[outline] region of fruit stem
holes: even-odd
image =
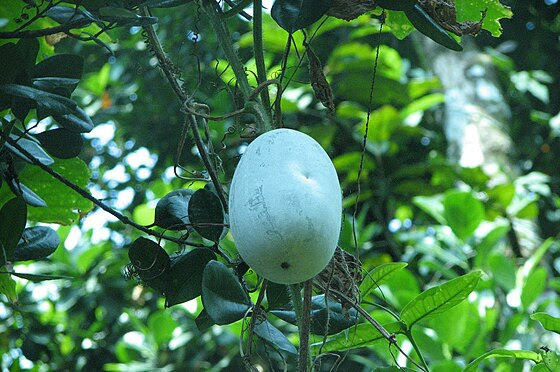
[[[301,288],[300,284],[293,284],[289,286],[290,293],[292,300],[294,310],[296,314],[297,324],[299,332],[299,351],[298,372],[308,372],[310,364],[311,358],[309,347],[310,319],[312,279],[304,283],[304,302],[302,302],[301,293]]]

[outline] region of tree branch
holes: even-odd
[[[205,14],[216,34],[218,43],[219,43],[236,77],[238,86],[245,101],[247,103],[251,100],[252,90],[247,77],[244,65],[239,58],[233,46],[230,33],[226,25],[214,8],[216,5],[214,0],[199,0],[199,5]],[[260,100],[254,99],[256,104],[248,107],[253,110],[259,128],[262,133],[272,129],[271,119],[266,109]]]
[[[264,57],[263,38],[263,31],[262,24],[263,20],[262,15],[262,0],[254,0],[253,11],[254,18],[253,21],[253,47],[255,60],[257,71],[258,83],[261,84],[267,80],[266,69]],[[269,119],[272,120],[272,116],[270,106],[270,98],[268,88],[261,91],[261,99]]]
[[[193,243],[157,232],[150,229],[131,220],[127,217],[116,211],[91,195],[80,187],[70,181],[46,165],[42,163],[34,156],[22,147],[13,139],[5,135],[0,129],[0,137],[19,151],[35,165],[39,167],[44,171],[85,198],[89,200],[102,209],[112,215],[125,224],[129,225],[147,234],[158,238],[167,240],[182,245],[187,245],[195,247],[206,247],[204,244]]]
[[[155,31],[151,25],[144,26],[150,43],[158,61],[161,69],[162,69],[175,94],[183,106],[188,102],[190,98],[179,84],[177,77],[174,71],[172,62],[167,58]],[[227,200],[223,189],[219,181],[216,171],[212,165],[198,129],[196,119],[191,113],[185,117],[193,132],[196,145],[205,166],[216,189],[217,193],[226,213],[228,212]],[[147,7],[142,7],[140,11],[143,16],[150,16]]]
[[[19,39],[35,38],[54,34],[62,32],[66,32],[65,33],[74,28],[80,28],[92,22],[89,20],[79,20],[81,21],[76,21],[66,24],[64,24],[48,28],[35,30],[18,31],[14,31],[0,32],[0,39],[6,39],[21,38]]]

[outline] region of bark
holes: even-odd
[[[507,124],[511,118],[511,111],[505,100],[489,57],[479,51],[473,41],[466,37],[463,38],[464,52],[458,53],[445,48],[424,37],[418,37],[417,41],[426,60],[427,65],[441,81],[446,100],[444,106],[443,128],[448,144],[448,158],[464,167],[480,167],[491,177],[490,186],[512,181],[522,172],[513,165],[514,145],[508,131]],[[520,248],[533,250],[540,242],[537,226],[533,221],[511,218],[513,232],[511,245],[516,255],[520,255]]]

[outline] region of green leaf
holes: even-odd
[[[148,7],[157,8],[167,8],[174,7],[186,4],[192,2],[192,0],[148,0],[144,5]]]
[[[506,236],[510,229],[510,226],[508,222],[499,222],[494,225],[495,227],[491,230],[486,235],[480,242],[476,247],[477,254],[475,258],[475,267],[478,268],[485,266],[488,255],[495,246]]]
[[[426,12],[420,4],[416,3],[412,8],[404,10],[409,21],[413,24],[416,29],[439,44],[449,49],[456,51],[462,51],[463,49],[461,45],[444,29]]]
[[[281,332],[269,322],[266,320],[262,320],[264,321],[259,321],[255,324],[254,331],[258,336],[271,344],[277,348],[283,350],[292,354],[297,354],[297,350],[294,346],[282,332]]]
[[[446,193],[443,201],[444,211],[444,216],[452,230],[460,239],[465,240],[472,235],[480,223],[484,219],[485,213],[483,204],[473,196],[471,192],[453,191]]]
[[[147,324],[150,334],[153,338],[155,343],[159,348],[163,346],[171,340],[173,335],[174,330],[178,327],[177,321],[173,319],[171,314],[168,311],[161,310],[150,314],[147,320]]]
[[[134,241],[129,249],[128,254],[130,261],[135,268],[140,278],[144,281],[148,283],[160,276],[170,268],[171,261],[168,254],[161,246],[149,239],[141,237]]]
[[[509,206],[515,195],[515,186],[511,184],[501,184],[492,188],[487,191],[488,196],[491,200],[495,200],[501,208],[505,208]]]
[[[205,331],[215,324],[216,324],[208,314],[204,308],[200,313],[195,320],[195,325],[196,323],[197,328],[200,332],[204,332]]]
[[[441,93],[434,93],[423,96],[412,102],[400,111],[400,118],[403,119],[407,118],[410,115],[417,112],[423,112],[445,101],[445,96]]]
[[[436,220],[439,224],[446,225],[446,220],[444,216],[443,195],[434,195],[432,196],[415,196],[412,200],[414,204]]]
[[[50,165],[54,163],[54,161],[41,147],[41,146],[34,141],[19,137],[15,135],[9,135],[13,140],[17,140],[17,144],[21,147],[28,152],[40,162],[45,165]],[[19,157],[23,160],[31,164],[33,164],[31,160],[17,149],[9,143],[5,143],[5,147],[9,149],[12,153]]]
[[[368,140],[375,142],[381,142],[388,141],[393,133],[398,127],[401,122],[398,111],[392,106],[388,105],[385,105],[371,113],[370,118],[368,134]],[[366,121],[364,117],[364,122],[358,125],[358,129],[362,135],[365,133],[365,125]]]
[[[88,12],[78,8],[73,7],[61,6],[55,6],[48,9],[45,15],[60,24],[67,24],[69,23],[76,24],[76,27],[82,26],[80,27],[86,26],[93,21],[92,15]]]
[[[510,8],[504,5],[498,0],[480,0],[475,2],[468,0],[456,0],[456,13],[457,21],[473,20],[476,21],[480,20],[481,16],[481,11],[488,9],[487,13],[482,25],[482,28],[490,32],[495,37],[499,37],[502,32],[502,27],[500,23],[500,19],[507,18],[512,18],[513,14]]]
[[[26,70],[30,70],[35,63],[40,45],[36,39],[20,39],[17,44],[9,43],[0,46],[0,55],[2,55],[2,61],[3,67],[0,76],[0,84],[7,84],[14,83],[17,77],[25,74]]]
[[[391,33],[399,40],[403,40],[407,36],[415,29],[403,11],[392,11],[390,10],[386,12],[387,15],[384,29]]]
[[[58,158],[67,159],[78,156],[84,143],[82,136],[78,133],[62,128],[58,128],[56,129],[48,130],[44,132],[37,134],[36,137],[44,148],[52,155]]]
[[[17,302],[16,282],[11,278],[10,274],[6,273],[0,273],[0,293],[4,294],[12,304]],[[0,267],[0,271],[5,271],[4,267]],[[2,244],[0,241],[0,249],[2,249]]]
[[[188,209],[190,200],[195,191],[191,189],[177,189],[167,194],[157,203],[155,211],[155,225],[170,230],[182,230],[189,229],[189,214]]]
[[[522,288],[521,297],[521,302],[524,309],[528,309],[531,304],[539,297],[546,287],[547,277],[547,271],[544,267],[540,267],[532,271],[529,275],[526,280]]]
[[[18,243],[13,255],[13,261],[37,260],[47,257],[55,251],[60,243],[60,239],[57,233],[52,228],[45,226],[34,226],[36,227],[27,228],[23,231],[23,235]]]
[[[251,301],[247,294],[243,289],[238,279],[231,270],[221,263],[217,261],[211,261],[206,266],[203,273],[202,290],[202,300],[204,308],[210,317],[216,324],[223,325],[232,323],[243,318],[247,312],[251,307]]]
[[[0,252],[0,266],[4,265],[6,260],[10,262],[13,258],[14,252],[23,233],[27,220],[27,206],[22,198],[13,198],[3,205],[0,211],[0,242],[3,248],[3,252]]]
[[[518,275],[517,279],[519,288],[523,283],[527,281],[527,279],[540,262],[548,250],[555,245],[556,242],[554,238],[548,238],[539,246],[525,262],[522,267],[518,271]]]
[[[534,365],[532,369],[531,368],[531,372],[551,372],[551,371],[544,363],[541,363]]]
[[[521,350],[494,349],[480,356],[467,365],[463,372],[476,371],[479,364],[483,361],[490,358],[513,358],[520,359],[531,360],[537,363],[542,361],[541,355],[533,351]]]
[[[543,327],[544,328],[549,331],[551,331],[560,334],[560,318],[557,318],[543,312],[536,312],[538,313],[531,314],[530,317],[532,319],[540,322]]]
[[[57,121],[59,125],[71,131],[81,133],[85,133],[89,132],[93,129],[94,125],[89,117],[84,110],[76,106],[72,113],[60,114],[53,114],[52,117]]]
[[[369,323],[361,323],[347,331],[341,332],[327,339],[327,341],[321,350],[322,342],[315,343],[311,345],[311,351],[316,355],[320,349],[322,353],[335,352],[342,352],[348,350],[372,345],[379,341],[383,341],[385,340],[384,336]],[[398,332],[402,330],[402,323],[398,322],[384,323],[383,326],[390,334]]]
[[[110,22],[113,22],[121,26],[125,25],[130,26],[144,26],[151,25],[157,23],[157,18],[149,16],[141,16],[127,9],[108,6],[98,9],[99,17],[103,20]]]
[[[285,308],[291,301],[288,289],[289,288],[285,285],[272,282],[267,282],[266,291],[266,295],[269,309],[278,309]]]
[[[495,281],[499,285],[507,291],[511,290],[515,287],[516,283],[516,274],[515,265],[510,258],[503,255],[503,253],[497,253],[490,255],[487,259],[487,263],[490,270]]]
[[[392,262],[390,263],[382,264],[376,267],[370,272],[365,275],[365,279],[363,281],[360,285],[360,289],[361,297],[365,298],[369,293],[391,277],[391,275],[405,268],[409,264],[402,262]]]
[[[358,314],[356,310],[352,308],[349,310],[343,310],[342,305],[334,300],[329,298],[327,302],[324,295],[312,296],[311,324],[310,329],[313,334],[322,335],[326,334],[330,335],[335,334],[356,324],[358,320]],[[270,310],[270,313],[289,323],[296,325],[297,321],[295,311],[291,310],[292,306],[290,303],[289,310]],[[328,324],[328,330],[326,328]]]
[[[43,207],[47,206],[46,202],[29,188],[25,185],[21,183],[18,183],[16,179],[11,179],[8,184],[9,187],[16,196],[21,196],[25,202],[30,206],[35,207]]]
[[[202,291],[202,281],[204,269],[207,263],[216,258],[214,253],[208,249],[200,248],[174,259],[168,272],[165,276],[166,283],[165,284],[166,307],[188,301],[201,295]]]
[[[481,276],[481,271],[475,271],[451,280],[445,283],[422,292],[405,306],[401,313],[401,319],[407,325],[409,329],[416,323],[427,319],[434,315],[439,314],[451,308],[467,298],[470,293],[474,290]]]
[[[290,33],[309,26],[319,20],[331,6],[331,0],[276,0],[271,10],[271,16],[283,29]]]
[[[555,352],[551,351],[543,354],[543,359],[544,363],[549,370],[553,372],[557,372],[560,371],[560,355]]]
[[[94,125],[88,115],[72,100],[66,97],[56,94],[54,94],[30,87],[16,84],[0,85],[0,92],[16,97],[24,98],[35,101],[39,108],[52,115],[57,122],[66,129],[82,133],[91,131]]]
[[[40,104],[42,109],[55,113],[60,113],[60,114],[73,111],[77,105],[76,103],[68,98],[23,85],[15,84],[7,84],[3,85],[0,85],[0,92],[16,97],[32,100]]]
[[[68,225],[73,223],[79,219],[81,213],[86,213],[92,209],[93,203],[37,167],[26,167],[19,176],[20,181],[25,184],[35,193],[46,202],[48,208],[29,208],[28,218],[33,221],[48,223],[56,223],[64,225]],[[80,159],[76,158],[70,159],[56,159],[51,168],[58,173],[79,187],[85,190],[90,178],[91,172],[88,166]]]
[[[71,279],[75,279],[75,278],[68,276],[52,275],[36,274],[20,273],[12,272],[11,275],[24,279],[35,282],[39,282],[49,280]]]
[[[398,11],[403,11],[411,8],[416,4],[417,0],[376,0],[375,3],[385,9],[393,10]]]
[[[81,56],[73,54],[59,54],[45,59],[36,65],[33,69],[31,75],[32,78],[37,78],[52,77],[73,79],[80,80],[83,74],[84,60]]]
[[[52,77],[40,77],[38,78],[33,78],[31,81],[33,87],[42,90],[61,95],[69,98],[73,90],[77,85],[80,81],[77,79],[66,78]]]
[[[199,189],[192,195],[188,204],[188,218],[195,230],[203,237],[218,243],[224,229],[224,212],[219,198],[212,192],[206,189]]]

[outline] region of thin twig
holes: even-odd
[[[238,4],[237,5],[232,2],[234,1],[229,0],[225,0],[227,4],[231,7],[231,9],[225,12],[220,14],[220,17],[224,18],[228,18],[236,15],[240,15],[249,21],[253,18],[248,14],[243,9],[247,7],[253,0],[244,0],[242,1]]]
[[[79,21],[74,21],[70,23],[56,26],[48,28],[35,30],[17,31],[12,31],[0,32],[0,39],[11,39],[16,38],[23,39],[36,38],[40,37],[54,34],[62,32],[66,33],[67,32],[74,28],[80,28],[91,23],[91,20],[81,20]]]
[[[198,151],[205,166],[216,189],[219,198],[223,206],[225,212],[228,213],[228,205],[227,201],[225,197],[225,193],[219,180],[216,172],[213,166],[212,166],[210,158],[202,141],[199,130],[197,124],[196,116],[192,114],[186,115],[186,120],[190,121],[190,124]]]
[[[229,113],[219,116],[213,116],[209,115],[196,111],[187,104],[183,106],[184,110],[191,114],[201,117],[207,120],[214,121],[222,121],[235,116],[245,113],[245,108],[233,111]]]
[[[0,136],[7,142],[20,152],[35,165],[39,167],[53,177],[67,186],[105,211],[112,215],[125,224],[129,225],[152,236],[170,241],[182,245],[187,245],[195,247],[207,247],[204,245],[190,242],[163,234],[152,230],[131,220],[127,217],[116,211],[96,198],[80,187],[70,181],[46,165],[40,162],[37,158],[22,147],[14,140],[0,131]]]
[[[160,67],[163,71],[175,94],[183,106],[190,99],[180,85],[175,73],[171,69],[172,64],[165,54],[155,31],[151,25],[144,26],[150,43],[158,60]],[[226,213],[228,212],[227,200],[223,189],[219,181],[216,171],[210,161],[209,156],[203,143],[197,126],[196,117],[191,114],[187,114],[186,119],[190,124],[198,151],[214,185],[218,194],[220,200]],[[141,14],[145,16],[150,16],[147,7],[141,7]]]
[[[266,292],[267,280],[263,280],[263,281],[259,295],[255,304],[253,307],[249,329],[248,339],[247,352],[248,357],[252,352],[252,342],[254,330],[256,323],[261,311],[260,307],[263,300]]]
[[[355,255],[358,260],[359,258],[359,248],[357,239],[356,224],[356,217],[361,189],[361,176],[363,171],[363,167],[369,128],[369,123],[371,115],[374,89],[377,71],[381,41],[379,41],[377,46],[374,64],[372,74],[372,80],[370,86],[367,115],[365,125],[365,130],[362,143],[362,149],[359,166],[357,177],[357,190],[353,212],[352,223],[352,233],[355,250]],[[382,32],[384,21],[384,17],[381,22],[379,32]]]
[[[419,364],[403,351],[397,343],[396,336],[390,333],[378,322],[362,307],[343,293],[335,289],[330,288],[328,293],[335,295],[336,299],[339,301],[345,302],[349,304],[363,316],[369,323],[373,325],[380,334],[392,345],[414,365],[419,368],[423,371],[428,371],[423,366]],[[322,290],[325,288],[318,287]]]
[[[258,83],[261,84],[267,80],[265,60],[264,59],[263,34],[262,15],[262,0],[254,0],[253,9],[254,18],[253,23],[253,47],[258,79]],[[270,108],[270,98],[268,90],[266,89],[261,92],[261,97],[266,113],[269,116],[269,120],[272,120],[272,114]]]
[[[145,25],[143,27],[146,32],[150,42],[152,48],[158,60],[160,67],[163,71],[175,94],[183,104],[187,99],[188,97],[181,87],[175,73],[174,73],[170,67],[171,61],[167,58],[155,31],[152,25]],[[146,6],[140,8],[140,12],[142,16],[151,16]]]

